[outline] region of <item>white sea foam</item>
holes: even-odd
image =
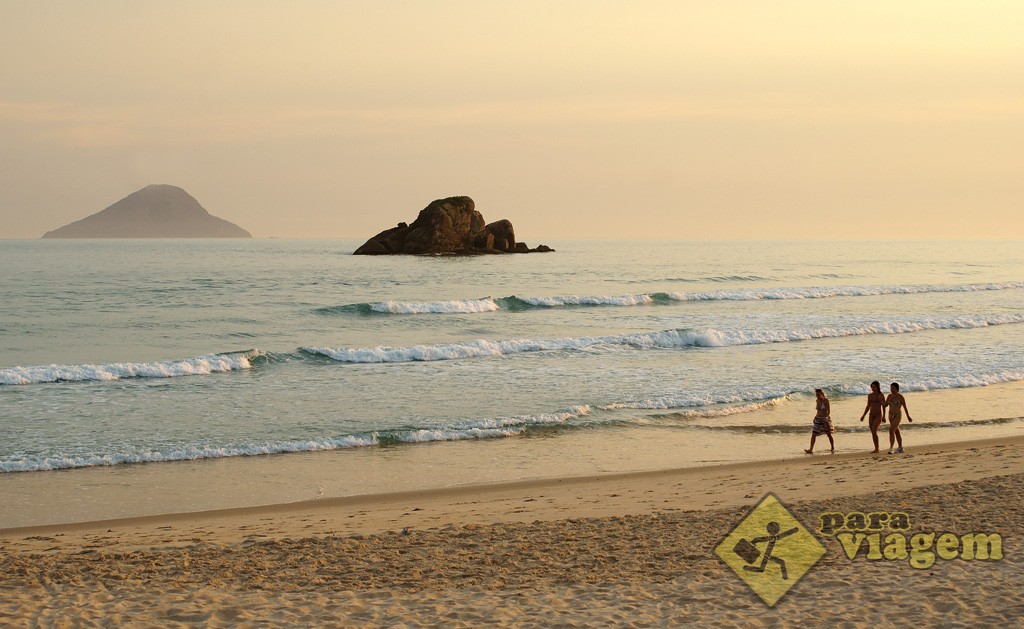
[[[466,421],[447,427],[443,427],[374,432],[370,434],[348,435],[337,438],[330,438],[223,446],[190,446],[162,451],[147,449],[115,454],[70,456],[13,457],[0,461],[0,473],[51,470],[152,462],[159,462],[276,454],[295,452],[311,452],[373,446],[386,442],[428,442],[499,438],[517,435],[535,426],[558,425],[589,414],[590,406],[580,405],[559,412],[529,416],[508,417]]]
[[[572,295],[548,297],[538,297],[518,298],[523,302],[532,306],[551,307],[589,305],[630,306],[651,304],[655,301],[650,294],[638,294],[636,295],[610,296],[582,296]]]
[[[675,418],[701,418],[722,417],[750,412],[783,404],[791,399],[789,394],[753,401],[740,394],[719,399],[683,397],[663,397],[655,399],[630,402],[622,402],[599,406],[601,410],[631,409],[636,410],[655,410],[686,409],[671,414]],[[723,404],[730,404],[727,406],[717,406]],[[763,395],[756,392],[754,395]]]
[[[0,472],[17,472],[51,470],[139,463],[161,462],[275,454],[294,452],[307,452],[373,445],[377,443],[376,438],[361,436],[345,436],[338,439],[317,439],[301,441],[289,441],[274,443],[234,445],[217,447],[189,446],[163,451],[146,449],[122,453],[102,455],[28,457],[13,458],[0,461]]]
[[[960,374],[930,378],[925,380],[900,382],[901,392],[908,392],[980,387],[1024,380],[1024,372],[1015,370],[1003,370],[989,373]],[[832,389],[844,394],[859,395],[869,392],[869,383],[859,383],[854,385],[844,385]],[[883,390],[888,390],[888,383],[883,383]]]
[[[580,405],[560,412],[540,415],[488,419],[455,425],[449,428],[412,430],[395,436],[396,440],[406,442],[421,442],[463,440],[506,437],[523,433],[531,427],[564,424],[569,421],[590,414],[589,405]]]
[[[810,391],[782,391],[770,388],[752,388],[728,394],[696,396],[690,395],[668,396],[641,400],[618,402],[596,406],[597,410],[673,410],[672,418],[713,418],[751,412],[787,403],[797,394],[810,395]],[[902,392],[911,392],[980,387],[1024,380],[1024,371],[1003,370],[989,373],[960,374],[900,382]],[[832,394],[858,396],[866,394],[870,389],[868,382],[841,384],[827,387]],[[882,387],[887,390],[887,384]]]
[[[581,339],[519,340],[489,341],[484,339],[456,343],[433,345],[421,345],[402,348],[384,347],[354,349],[319,347],[302,347],[303,351],[328,357],[339,362],[356,363],[392,363],[447,360],[496,356],[528,352],[559,350],[574,347],[585,347],[600,341],[596,339],[580,338]]]
[[[676,301],[728,301],[819,299],[838,297],[857,297],[908,294],[973,292],[1006,290],[1024,288],[1024,282],[1005,282],[961,285],[918,285],[896,286],[857,286],[823,287],[772,288],[746,290],[729,290],[685,293],[681,292],[665,293],[669,298]]]
[[[163,361],[144,363],[124,363],[69,365],[59,365],[16,367],[0,369],[0,384],[15,385],[60,382],[99,381],[111,381],[129,378],[166,378],[180,376],[196,375],[247,369],[252,368],[251,359],[264,354],[256,350],[242,354],[217,354],[176,361]]]
[[[922,391],[939,389],[962,388],[967,388],[991,385],[1024,380],[1024,373],[1018,371],[1007,370],[988,374],[975,374],[934,378],[912,384],[904,390],[913,391]]]
[[[489,297],[482,299],[445,301],[435,302],[411,302],[387,301],[371,304],[370,307],[373,311],[392,314],[452,314],[489,312],[499,310],[499,305]]]
[[[575,350],[601,345],[634,347],[639,349],[652,348],[720,347],[803,341],[817,339],[879,334],[903,334],[929,330],[966,329],[1024,323],[1024,314],[1005,314],[1001,315],[975,315],[950,318],[919,318],[866,323],[860,325],[774,330],[722,330],[711,328],[700,330],[667,330],[659,332],[553,339],[476,340],[445,344],[404,347],[347,348],[303,347],[302,351],[325,356],[340,362],[355,363],[392,363],[465,359],[544,351]]]
[[[489,297],[485,299],[426,302],[385,301],[368,305],[372,311],[394,314],[449,314],[491,312],[513,303],[540,308],[554,308],[572,306],[629,306],[648,305],[660,302],[789,300],[936,293],[956,293],[1006,290],[1024,288],[1024,282],[1002,282],[958,285],[915,285],[766,288],[745,290],[728,290],[697,292],[658,292],[627,295],[598,295],[594,296],[566,295],[542,297],[526,297],[512,296],[495,300]]]

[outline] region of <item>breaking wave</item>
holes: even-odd
[[[879,334],[903,334],[929,330],[952,329],[966,329],[1024,323],[1024,314],[976,315],[949,318],[923,318],[867,323],[860,325],[780,330],[722,330],[711,328],[700,330],[679,329],[656,332],[612,335],[596,337],[574,337],[551,339],[476,340],[442,344],[401,347],[381,346],[370,348],[301,347],[300,351],[314,355],[320,355],[343,363],[394,363],[449,360],[499,356],[533,352],[579,350],[597,346],[617,346],[641,349],[706,348],[793,342],[817,339]]]
[[[692,424],[683,428],[688,429],[751,434],[808,434],[811,428],[807,425],[779,424],[755,425]],[[1010,418],[999,418],[976,420],[967,420],[936,422],[913,422],[913,431],[945,428],[966,428],[993,425],[1002,425],[1020,422],[1024,422],[1024,417],[1014,417]],[[858,421],[836,422],[835,429],[836,433],[853,433],[868,432],[869,428],[866,424]],[[886,430],[884,423],[881,429]]]
[[[359,303],[318,308],[314,312],[325,315],[360,314],[464,314],[490,312],[501,310],[517,311],[534,308],[586,307],[622,307],[708,301],[754,301],[816,299],[936,293],[955,293],[1008,290],[1024,288],[1024,282],[1004,282],[958,285],[862,286],[775,288],[695,292],[656,292],[625,295],[599,296],[566,295],[545,297],[522,297],[514,295],[505,297],[427,302],[386,301],[369,303]],[[708,278],[715,281],[750,281],[761,278],[750,277]]]
[[[332,450],[351,448],[400,444],[499,438],[515,436],[534,428],[563,426],[575,419],[589,415],[590,407],[584,405],[569,408],[559,412],[528,416],[493,418],[460,422],[445,427],[409,427],[329,438],[215,446],[189,446],[164,450],[138,449],[115,454],[68,456],[55,455],[11,457],[0,461],[0,472],[24,472],[139,463],[161,462]]]
[[[110,381],[135,378],[165,378],[198,375],[249,369],[260,362],[267,359],[268,355],[257,349],[240,352],[214,354],[182,360],[135,363],[84,364],[80,365],[56,365],[0,368],[0,385],[18,385],[61,382]]]

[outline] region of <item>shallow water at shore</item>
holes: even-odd
[[[462,441],[351,450],[117,466],[25,474],[0,475],[0,491],[9,507],[0,516],[0,528],[96,520],[278,504],[335,497],[399,492],[519,480],[622,473],[799,457],[808,443],[813,409],[790,404],[729,417],[729,427],[717,426],[709,418],[696,421],[692,429],[651,425],[589,430],[570,435],[554,432],[472,442]],[[908,395],[908,405],[915,422],[902,425],[905,446],[910,453],[915,446],[1024,435],[1024,382]],[[849,398],[833,403],[837,453],[864,452],[871,449],[870,433],[858,419],[864,407],[862,398]],[[819,438],[815,456],[828,456],[828,440]],[[888,434],[884,425],[879,434],[883,452],[888,448]]]

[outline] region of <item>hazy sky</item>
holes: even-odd
[[[185,188],[211,212],[263,237],[365,237],[414,215],[434,198],[469,194],[488,221],[509,217],[521,238],[532,244],[566,238],[869,238],[1024,237],[1024,2],[906,1],[508,1],[216,1],[185,2],[0,0],[0,237],[33,237],[100,210],[149,183],[169,183]]]

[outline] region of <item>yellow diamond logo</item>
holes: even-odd
[[[808,531],[774,495],[768,493],[715,549],[716,553],[770,608],[812,568],[826,552],[824,547],[814,535]]]

